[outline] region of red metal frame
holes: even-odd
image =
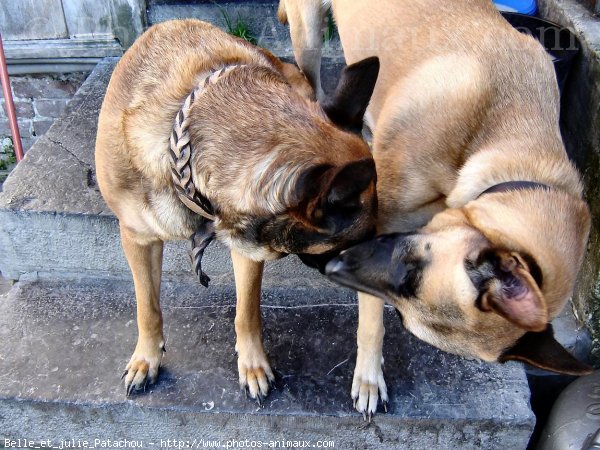
[[[5,105],[10,127],[17,161],[21,161],[24,155],[22,145],[12,94],[3,45],[1,33],[0,34],[0,80],[5,101]]]

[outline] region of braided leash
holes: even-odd
[[[191,107],[196,99],[206,90],[208,86],[217,82],[221,77],[240,65],[232,65],[213,72],[202,81],[188,96],[185,100],[175,119],[170,139],[170,158],[172,179],[178,196],[182,203],[192,211],[205,219],[195,233],[190,237],[191,245],[190,256],[194,270],[203,286],[208,287],[209,277],[202,269],[201,262],[205,250],[215,237],[214,223],[215,217],[212,204],[196,187],[192,178],[192,149],[189,132],[190,116]]]
[[[172,177],[175,188],[180,199],[189,209],[211,221],[215,220],[214,211],[210,202],[196,187],[192,179],[192,169],[191,165],[192,153],[189,130],[191,105],[206,89],[210,84],[214,84],[223,76],[238,66],[229,66],[212,73],[191,92],[185,100],[175,119],[170,139],[170,158]]]

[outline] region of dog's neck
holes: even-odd
[[[541,189],[550,190],[551,186],[542,183],[530,181],[510,181],[497,184],[487,189],[480,194],[477,198],[487,194],[499,193],[518,190]]]
[[[446,205],[452,208],[459,208],[491,191],[512,191],[524,188],[549,186],[554,191],[563,191],[577,198],[581,198],[582,192],[582,185],[578,174],[575,168],[569,161],[561,141],[554,143],[546,141],[537,144],[529,144],[525,141],[521,141],[507,145],[498,144],[488,146],[472,154],[460,169],[455,184],[446,199]]]
[[[197,188],[192,177],[192,169],[191,165],[193,149],[191,144],[189,132],[190,116],[190,110],[195,100],[206,91],[209,86],[216,83],[225,75],[235,69],[244,65],[231,65],[212,72],[201,81],[185,100],[174,121],[173,128],[170,139],[170,158],[172,178],[178,197],[185,206],[195,213],[211,221],[215,221],[215,211],[209,199]]]

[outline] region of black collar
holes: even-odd
[[[550,186],[542,183],[530,181],[510,181],[497,184],[487,189],[480,194],[477,198],[479,198],[487,194],[498,193],[517,190],[524,190],[539,189],[550,190],[551,188]]]

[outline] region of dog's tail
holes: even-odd
[[[286,10],[285,5],[285,0],[280,0],[279,3],[277,13],[278,20],[284,25],[288,23],[288,19]]]

